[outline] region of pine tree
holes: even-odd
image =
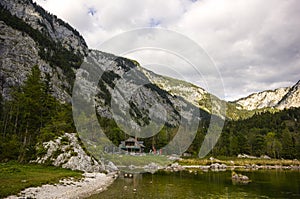
[[[292,136],[290,132],[289,133],[288,129],[284,129],[282,135],[282,146],[283,150],[282,151],[282,155],[285,159],[286,158],[290,159],[294,157],[294,152]]]

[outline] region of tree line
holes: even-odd
[[[287,159],[300,158],[300,108],[292,108],[273,113],[268,112],[256,114],[252,117],[244,120],[232,121],[226,121],[222,134],[216,146],[211,153],[212,155],[221,156],[235,156],[243,153],[255,156],[267,155],[273,158],[283,158]]]

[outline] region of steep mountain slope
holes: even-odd
[[[139,70],[141,70],[153,84],[157,85],[161,89],[165,90],[174,96],[179,96],[181,97],[195,106],[208,112],[208,113],[217,115],[224,118],[225,114],[226,102],[220,99],[212,94],[208,93],[207,91],[200,87],[188,82],[165,76],[159,75],[153,72],[139,66]],[[232,107],[236,107],[233,104]]]
[[[1,39],[0,48],[0,66],[1,64],[0,73],[0,92],[4,97],[8,97],[12,87],[18,86],[24,82],[31,69],[34,65],[38,65],[43,74],[44,77],[49,76],[55,96],[59,99],[63,101],[69,99],[69,95],[63,88],[69,88],[70,86],[66,79],[66,78],[62,71],[59,67],[53,67],[39,56],[39,48],[34,40],[27,34],[23,32],[17,30],[7,25],[2,21],[0,21],[0,41]]]
[[[81,54],[85,54],[87,50],[87,46],[84,40],[80,34],[73,28],[68,24],[55,16],[50,14],[31,0],[1,0],[0,4],[13,15],[21,19],[33,28],[45,34],[49,37],[56,42],[60,42],[63,46],[69,50],[73,50]]]
[[[28,73],[34,65],[38,65],[42,73],[44,79],[48,81],[53,88],[53,95],[62,101],[70,101],[70,95],[75,75],[74,69],[79,67],[87,50],[86,44],[80,35],[67,24],[58,19],[54,16],[49,14],[40,7],[28,0],[26,1],[0,1],[0,13],[1,28],[0,32],[1,44],[0,58],[1,64],[0,72],[1,78],[1,89],[0,91],[4,98],[8,98],[11,87],[21,85],[24,81]],[[49,27],[50,19],[54,26]],[[52,33],[54,30],[57,34]],[[57,31],[62,32],[60,35]]]
[[[190,83],[180,80],[156,74],[153,72],[141,67],[139,67],[142,72],[148,77],[151,82],[155,84],[162,89],[166,90],[168,92],[173,95],[180,96],[187,100],[189,102],[198,107],[199,105],[199,101],[204,99],[205,97],[206,99],[206,95],[209,95],[205,90]],[[201,107],[205,109],[207,107]],[[208,108],[207,111],[209,111]]]
[[[48,149],[35,149],[37,145],[56,136],[62,136],[66,133],[72,133],[75,131],[72,122],[70,105],[71,97],[72,83],[75,77],[75,71],[81,64],[84,56],[88,50],[84,40],[78,33],[66,23],[49,14],[44,10],[29,0],[21,1],[8,1],[4,0],[0,2],[0,122],[0,128],[1,136],[0,147],[1,161],[15,160],[22,161],[27,161],[34,158],[38,155]],[[90,156],[82,146],[80,141],[77,138],[74,143],[79,151],[85,153],[80,157],[74,153],[68,154],[68,158],[73,159],[82,159],[82,168],[71,168],[79,162],[70,162],[66,168],[86,170],[90,166],[94,164],[96,160],[92,160]],[[24,84],[28,83],[29,77],[36,82],[37,90],[24,91]],[[33,100],[38,104],[44,104],[44,109],[33,107]],[[64,156],[64,151],[58,150],[53,152],[55,157],[60,153]],[[60,117],[59,125],[53,123],[56,117]],[[20,106],[26,102],[30,102],[32,106]],[[51,122],[57,130],[50,130]],[[42,94],[35,97],[31,94],[35,92]],[[40,75],[44,84],[39,84]],[[51,93],[55,98],[46,97]],[[34,121],[38,121],[39,125],[34,125]],[[97,170],[104,170],[102,166]],[[37,77],[32,75],[37,73]],[[37,67],[41,74],[37,71]]]
[[[98,51],[92,50],[77,74],[77,80],[74,86],[73,95],[73,104],[75,107],[75,123],[81,123],[85,126],[83,132],[80,132],[82,136],[82,140],[93,150],[93,146],[106,146],[110,144],[109,142],[104,142],[105,136],[93,132],[89,125],[83,124],[87,118],[92,118],[93,112],[93,107],[88,111],[90,96],[96,95],[96,108],[100,122],[104,121],[101,127],[109,126],[106,133],[108,137],[112,138],[121,137],[125,132],[134,137],[146,138],[150,141],[155,138],[152,136],[162,136],[158,133],[163,133],[167,138],[158,142],[168,143],[169,148],[164,152],[177,153],[187,150],[188,145],[182,144],[183,148],[177,143],[192,142],[201,120],[208,120],[210,116],[207,112],[201,110],[180,96],[175,96],[153,84],[148,78],[140,69],[137,63],[125,58],[119,57]],[[172,135],[170,129],[175,129],[179,128],[176,136]],[[94,88],[98,83],[98,89]],[[165,128],[169,128],[168,133]],[[152,145],[151,141],[148,147]],[[97,137],[93,136],[97,134]]]

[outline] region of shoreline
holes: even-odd
[[[180,166],[184,169],[194,169],[209,170],[213,171],[220,170],[220,171],[225,170],[233,170],[237,169],[248,170],[271,170],[273,169],[278,170],[276,169],[283,170],[299,170],[300,172],[300,166],[292,166],[274,165],[252,165],[234,166],[230,166],[226,165],[225,167],[211,167],[211,165],[182,165]]]
[[[173,165],[176,168],[179,164],[181,168],[188,169],[193,169],[210,170],[214,171],[217,170],[232,170],[236,169],[253,170],[293,170],[300,171],[300,163],[297,159],[291,160],[278,159],[274,159],[250,158],[237,158],[219,159],[211,157],[208,159],[183,159],[179,160],[177,164]]]
[[[30,187],[20,192],[16,195],[12,195],[5,198],[7,199],[30,198],[41,198],[45,199],[60,198],[68,199],[79,198],[85,198],[98,193],[104,191],[114,182],[118,175],[117,172],[112,172],[107,174],[101,173],[84,173],[82,179],[78,180],[74,180],[73,178],[65,179],[60,180],[60,182],[56,184],[47,184],[37,187]]]

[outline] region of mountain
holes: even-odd
[[[288,93],[289,89],[290,88],[277,88],[279,89],[263,91],[258,93],[254,93],[248,96],[235,101],[233,102],[243,106],[241,107],[247,110],[252,110],[264,108],[269,107],[275,107],[284,96]]]
[[[58,154],[67,148],[65,144],[69,142],[70,135],[76,131],[73,121],[86,126],[79,127],[81,141],[72,135],[75,148],[64,153],[67,157],[71,159],[75,152],[84,150],[79,149],[82,145],[76,142],[83,142],[89,151],[96,152],[98,158],[103,156],[102,149],[110,144],[118,145],[121,140],[137,136],[143,140],[147,150],[154,146],[158,149],[167,145],[172,152],[181,153],[189,149],[191,153],[197,154],[204,139],[208,137],[208,141],[217,140],[214,134],[209,134],[208,129],[218,130],[218,123],[222,124],[221,119],[234,120],[249,118],[254,115],[259,118],[256,113],[295,107],[299,107],[299,82],[292,87],[261,92],[233,102],[226,102],[209,93],[202,88],[184,81],[156,74],[144,68],[136,61],[99,51],[89,49],[81,35],[68,24],[29,0],[1,0],[0,5],[0,110],[0,127],[3,139],[0,143],[0,156],[6,152],[13,152],[4,158],[16,159],[20,152],[39,161],[38,155],[43,155],[43,162],[48,162],[48,151],[52,151],[55,157],[51,157],[51,162],[56,162],[55,158],[62,157]],[[98,121],[105,135],[99,137],[99,130],[89,121]],[[227,105],[226,118],[223,113],[222,105]],[[211,117],[217,122],[214,126],[209,124]],[[72,117],[71,100],[74,110],[75,118]],[[35,92],[37,82],[41,92]],[[235,135],[235,128],[227,131]],[[31,93],[36,94],[41,98],[36,99]],[[101,149],[97,147],[97,143],[101,143]],[[98,162],[102,169],[104,163]],[[63,159],[65,164],[70,159]],[[56,147],[43,148],[52,145]],[[41,82],[38,75],[40,70]],[[86,158],[93,162],[94,159]],[[37,144],[40,148],[36,149]]]
[[[172,95],[181,97],[187,101],[200,109],[205,111],[211,114],[217,115],[225,120],[225,110],[228,105],[226,101],[222,100],[198,86],[188,82],[181,80],[165,76],[159,75],[151,71],[141,67],[139,68],[148,78],[152,83],[156,85],[160,88],[167,91]],[[231,119],[235,117],[229,111],[226,116]],[[238,111],[238,110],[235,104],[231,104],[230,107],[235,110]]]
[[[280,88],[273,90],[262,91],[262,92],[252,94],[248,96],[232,102],[242,106],[243,109],[249,110],[253,110],[267,108],[273,108],[281,110],[293,107],[299,107],[300,105],[300,81],[298,81],[294,86],[290,87]]]
[[[165,90],[171,94],[172,95],[180,96],[192,104],[209,112],[210,111],[207,107],[203,106],[200,106],[199,102],[202,100],[206,100],[210,94],[204,90],[204,89],[190,83],[180,80],[173,78],[160,75],[157,74],[151,71],[141,67],[138,68],[147,76],[147,77],[152,83],[156,85],[160,88]]]
[[[81,64],[84,56],[88,54],[88,48],[82,36],[73,28],[68,24],[49,13],[35,3],[30,0],[24,1],[12,0],[14,1],[4,0],[0,2],[2,12],[9,11],[10,15],[16,16],[15,18],[20,20],[18,23],[14,22],[8,23],[9,20],[4,20],[4,14],[1,15],[3,21],[1,24],[1,47],[0,57],[2,68],[0,82],[0,90],[4,97],[8,96],[11,87],[20,85],[25,80],[26,76],[34,65],[38,65],[41,70],[44,77],[49,77],[56,97],[62,101],[70,101],[72,86],[75,76],[75,71]],[[251,95],[233,102],[227,103],[221,100],[199,87],[190,83],[172,78],[159,75],[145,69],[138,65],[137,69],[141,71],[149,81],[172,96],[180,97],[195,106],[212,114],[212,101],[226,103],[227,107],[227,117],[233,119],[249,117],[254,113],[249,111],[273,107],[281,109],[287,107],[298,106],[294,103],[297,99],[297,93],[291,94],[286,100],[282,100],[290,88],[282,88],[271,91],[266,91]],[[68,63],[58,62],[60,54],[65,54],[64,59],[72,59]],[[214,114],[221,115],[218,103],[214,103]],[[131,61],[127,61],[127,64],[133,64]],[[55,53],[63,50],[63,53]]]
[[[78,71],[77,76],[77,80],[74,85],[73,96],[73,106],[75,110],[75,123],[78,123],[86,129],[81,132],[82,140],[87,142],[87,149],[94,150],[93,146],[108,146],[112,144],[109,140],[104,141],[107,135],[117,146],[120,140],[126,139],[125,132],[134,137],[144,138],[145,145],[148,146],[147,150],[155,143],[156,147],[164,146],[169,142],[168,147],[163,151],[177,154],[188,149],[189,144],[177,144],[184,141],[191,144],[196,133],[201,120],[206,121],[210,118],[210,114],[187,101],[184,97],[174,95],[161,88],[149,80],[143,69],[139,66],[138,62],[95,50],[91,50],[83,65]],[[96,132],[90,128],[92,124],[86,125],[87,117],[92,122],[94,111],[90,104],[90,99],[85,96],[95,96],[96,108],[101,127],[106,135],[99,135],[95,137]],[[93,90],[97,84],[98,88]],[[164,137],[163,140],[158,138]]]

